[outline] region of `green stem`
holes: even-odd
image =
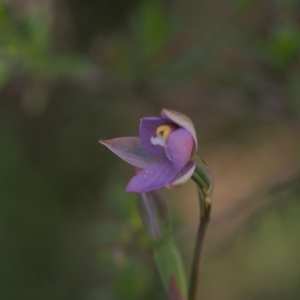
[[[204,208],[205,205],[206,207],[206,203],[204,203],[205,199],[203,192],[198,188],[199,193],[200,207],[200,222],[198,228],[195,247],[194,254],[191,271],[190,275],[190,279],[188,297],[189,300],[195,300],[197,295],[197,289],[199,289],[199,272],[201,260],[201,256],[203,245],[205,235],[208,223],[209,223],[210,217],[209,210]]]
[[[196,157],[195,160],[197,164],[196,169],[192,177],[197,185],[199,200],[200,216],[200,220],[197,232],[196,242],[195,247],[193,260],[191,269],[189,286],[188,295],[188,300],[195,300],[197,296],[197,291],[200,285],[199,276],[199,272],[201,261],[201,255],[203,247],[205,234],[208,224],[210,220],[211,202],[210,198],[213,186],[212,183],[212,178],[207,167],[204,162],[200,159]]]

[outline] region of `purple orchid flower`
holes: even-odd
[[[139,133],[140,137],[129,137],[117,138],[109,140],[100,140],[99,142],[106,146],[113,152],[121,158],[138,169],[137,173],[129,182],[126,189],[127,192],[142,193],[156,190],[162,187],[174,187],[187,181],[192,175],[195,169],[196,164],[192,159],[197,150],[197,139],[195,130],[192,121],[187,116],[172,110],[163,109],[160,117],[147,117],[141,119]]]

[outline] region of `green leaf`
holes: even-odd
[[[39,56],[43,56],[50,51],[51,35],[51,26],[49,18],[44,12],[35,9],[31,9],[20,17],[18,29],[19,29],[18,34],[20,38],[23,42],[27,52],[31,55]]]
[[[154,245],[154,256],[157,268],[161,278],[164,287],[167,293],[169,289],[170,280],[174,277],[179,290],[184,297],[186,297],[187,293],[186,280],[180,255],[174,243],[173,238],[170,236],[161,243]]]

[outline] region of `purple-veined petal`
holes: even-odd
[[[187,163],[190,160],[192,153],[194,145],[194,140],[192,136],[188,130],[181,128],[172,132],[169,137],[167,141],[167,146],[166,150],[168,154],[169,159],[172,161],[174,168],[176,171],[180,171]]]
[[[126,192],[142,193],[151,191],[156,190],[170,183],[177,173],[174,169],[172,163],[168,160],[163,160],[143,170],[133,177],[128,184],[126,188]]]
[[[109,140],[99,140],[100,143],[106,146],[113,152],[125,161],[134,166],[138,168],[143,169],[160,161],[160,159],[149,154],[144,148],[141,142],[139,137],[123,137],[121,138],[117,138]]]
[[[198,145],[196,133],[193,123],[190,118],[185,115],[175,111],[167,109],[163,109],[161,113],[162,117],[165,118],[166,118],[172,121],[176,124],[183,128],[184,128],[188,131],[189,131],[193,138],[195,143],[194,145],[193,154],[195,154],[197,150]]]
[[[149,117],[145,118],[142,118],[140,124],[140,130],[139,130],[141,142],[146,150],[147,151],[154,156],[160,157],[162,158],[166,158],[166,156],[164,146],[164,141],[156,137],[156,131],[158,127],[164,124],[171,123],[173,123],[168,119],[167,119],[159,117]]]
[[[171,188],[182,184],[186,182],[193,175],[196,165],[197,164],[193,161],[191,161],[186,164],[186,166],[179,172],[178,172],[174,179],[173,179],[167,187]]]

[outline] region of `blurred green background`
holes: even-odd
[[[300,291],[300,76],[300,6],[299,0],[189,0],[159,1],[8,0],[0,0],[0,300],[28,299],[101,300],[164,299],[164,292],[153,263],[151,248],[145,236],[136,208],[135,196],[123,191],[134,171],[97,142],[99,138],[107,139],[120,136],[136,136],[140,117],[158,115],[163,107],[177,110],[190,116],[198,132],[199,148],[198,155],[208,162],[215,177],[215,193],[212,220],[208,231],[203,257],[201,299],[250,299],[299,299]],[[164,190],[172,212],[175,236],[183,257],[185,268],[189,271],[198,219],[196,187],[190,182],[175,190]]]

